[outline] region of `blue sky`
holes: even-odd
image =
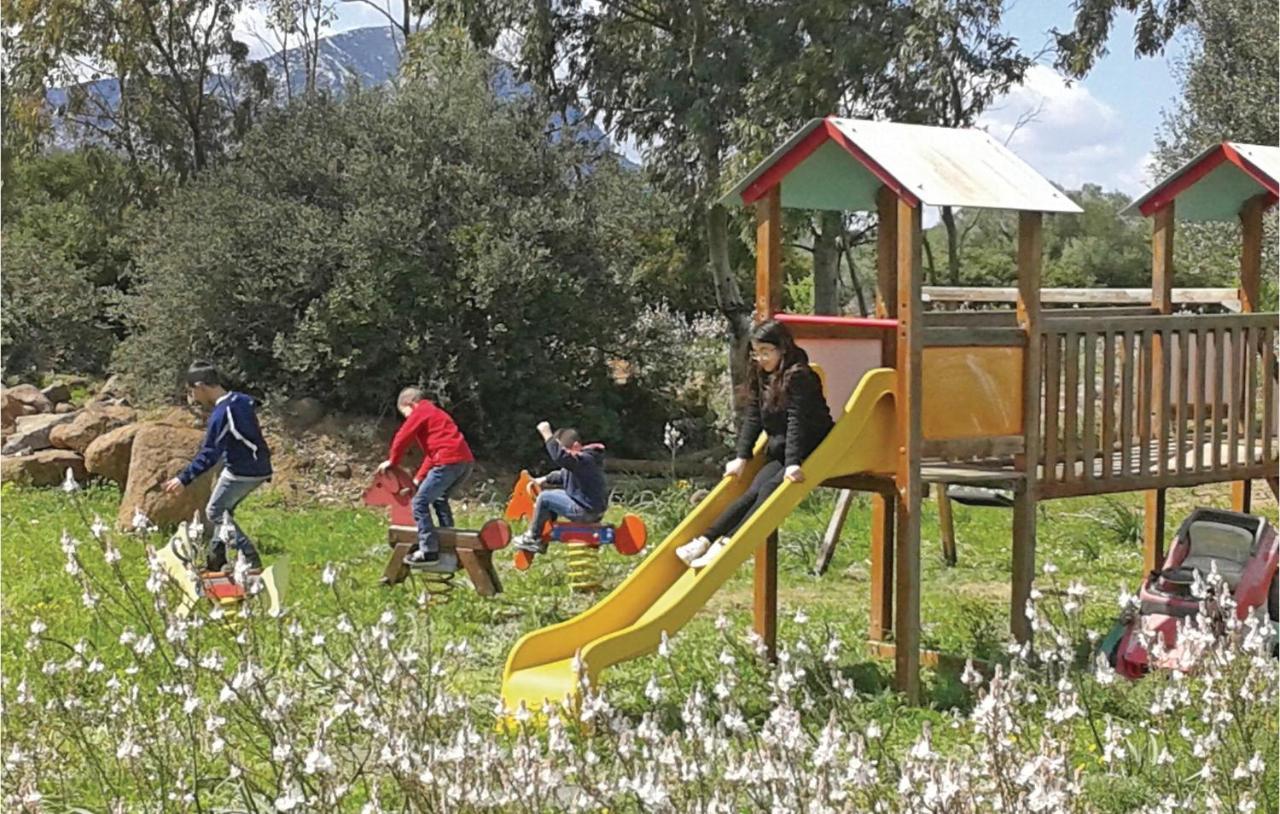
[[[1171,73],[1172,63],[1181,51],[1175,44],[1165,56],[1138,59],[1133,56],[1133,16],[1120,13],[1108,44],[1109,52],[1084,80],[1068,83],[1050,67],[1051,56],[1031,70],[1024,84],[995,104],[978,123],[999,137],[1008,139],[1011,148],[1046,177],[1071,188],[1089,181],[1136,196],[1151,184],[1145,168],[1161,118],[1161,111],[1172,107],[1179,92]],[[1005,18],[1008,30],[1019,38],[1027,51],[1036,52],[1048,42],[1048,29],[1070,27],[1073,16],[1070,0],[1008,0]],[[338,3],[334,32],[386,23],[386,18],[365,3],[348,0]],[[261,28],[261,12],[254,8],[242,17],[242,29]],[[1038,117],[1010,135],[1013,125],[1028,111],[1039,110]],[[255,44],[255,55],[266,51],[261,44]]]

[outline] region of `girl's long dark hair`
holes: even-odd
[[[808,358],[806,353],[796,345],[794,338],[787,326],[773,319],[769,319],[757,324],[751,333],[750,341],[772,345],[780,349],[781,359],[778,368],[771,373],[766,373],[753,361],[749,366],[750,372],[743,396],[747,399],[753,398],[758,392],[762,401],[762,407],[775,411],[782,406],[787,387],[797,370],[808,368]]]

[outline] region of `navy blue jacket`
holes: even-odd
[[[608,489],[603,470],[603,448],[594,445],[586,447],[576,454],[566,451],[556,439],[552,438],[546,442],[546,449],[553,463],[561,469],[548,475],[544,483],[549,486],[561,486],[567,495],[588,512],[603,514],[608,504]]]
[[[178,479],[186,486],[225,457],[227,470],[233,475],[248,477],[266,477],[272,474],[269,448],[263,436],[255,414],[253,399],[245,394],[233,391],[218,399],[209,418],[206,433],[200,451],[187,467],[178,475]]]

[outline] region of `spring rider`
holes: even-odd
[[[477,531],[437,527],[436,532],[440,545],[440,558],[443,568],[431,569],[406,564],[403,559],[417,544],[417,531],[412,512],[411,502],[414,491],[412,480],[401,470],[393,468],[375,474],[372,484],[364,491],[363,500],[367,506],[387,506],[391,515],[387,541],[392,550],[380,582],[388,586],[398,584],[412,574],[422,578],[429,594],[444,597],[452,590],[452,581],[459,567],[465,571],[477,593],[487,597],[502,592],[502,587],[492,561],[492,553],[507,546],[511,538],[510,528],[504,520],[491,519]]]
[[[648,535],[642,518],[627,513],[619,524],[583,523],[560,521],[552,522],[538,533],[542,542],[562,542],[566,544],[569,563],[568,570],[571,588],[577,591],[592,591],[601,587],[598,559],[599,550],[602,545],[611,545],[620,554],[631,556],[643,550]],[[508,520],[521,519],[532,522],[535,501],[541,489],[527,470],[522,470],[512,492],[504,514]],[[514,565],[517,570],[524,571],[531,567],[535,554],[517,549],[514,558]]]

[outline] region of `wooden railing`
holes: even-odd
[[[1042,319],[1039,347],[1042,358],[1042,396],[1041,445],[1039,454],[1041,494],[1047,497],[1110,492],[1274,476],[1277,464],[1276,350],[1277,314],[1094,317],[1054,316]]]
[[[1040,301],[1043,306],[1149,306],[1152,301],[1152,290],[1148,288],[1041,288]],[[1016,303],[1018,289],[1010,287],[925,286],[921,290],[925,302],[937,306],[957,305],[986,306]],[[1173,288],[1172,293],[1173,306],[1222,306],[1237,312],[1240,307],[1238,292],[1235,288]]]

